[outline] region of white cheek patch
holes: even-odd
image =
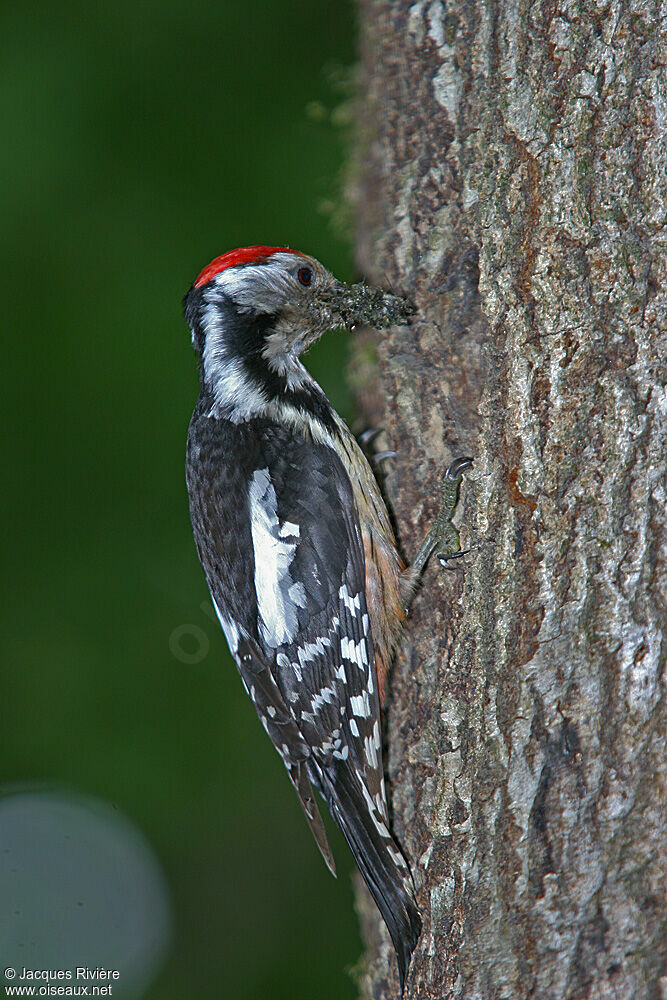
[[[268,647],[273,648],[292,642],[298,630],[297,608],[305,608],[306,596],[303,584],[292,580],[290,569],[299,540],[299,526],[288,522],[280,524],[277,512],[277,500],[274,487],[270,480],[268,469],[255,471],[249,489],[250,515],[255,567],[255,587],[257,599],[260,635]]]
[[[240,358],[233,356],[225,342],[225,337],[221,319],[219,302],[213,297],[203,311],[203,323],[205,330],[205,344],[202,357],[205,377],[207,382],[213,389],[217,412],[238,423],[262,412],[267,405],[268,397],[261,387],[248,375]]]

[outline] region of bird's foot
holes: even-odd
[[[377,451],[373,451],[372,447],[377,438],[384,432],[384,428],[371,427],[364,431],[358,436],[358,440],[366,455],[370,462],[377,467],[381,469],[382,463],[397,456],[397,452],[392,449]]]
[[[441,564],[446,567],[449,561],[460,557],[466,553],[461,549],[459,532],[451,522],[458,502],[459,490],[464,471],[472,466],[473,458],[461,457],[450,463],[442,478],[441,489],[441,502],[439,511],[434,523],[423,541],[413,562],[403,573],[401,579],[401,591],[406,611],[408,611],[420,577],[431,555],[435,552]]]
[[[449,560],[459,558],[465,554],[461,549],[459,533],[452,522],[459,496],[459,490],[464,471],[472,466],[474,459],[467,457],[462,457],[454,460],[444,473],[441,486],[441,504],[439,512],[429,534],[432,538],[433,544],[432,550],[442,565],[447,566]]]
[[[369,427],[358,435],[358,440],[362,447],[366,448],[370,446],[377,437],[383,432],[384,428],[373,427]]]

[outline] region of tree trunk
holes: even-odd
[[[386,446],[399,452],[385,481],[405,555],[411,557],[437,507],[439,474],[453,456],[472,454],[476,465],[464,482],[458,518],[467,555],[447,573],[435,562],[427,569],[394,670],[387,712],[388,761],[394,828],[412,863],[425,925],[405,989],[407,998],[615,998],[659,998],[664,956],[665,763],[661,675],[665,657],[665,369],[667,354],[667,19],[655,0],[417,0],[360,0],[365,92],[360,111],[357,183],[358,259],[368,278],[413,295],[420,318],[378,342],[377,391],[363,394],[368,419],[386,429]],[[387,936],[360,889],[360,906],[370,957],[361,981],[364,996],[397,997],[397,977]]]

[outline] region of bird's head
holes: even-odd
[[[185,314],[192,333],[193,346],[201,358],[201,375],[204,388],[212,393],[222,410],[239,415],[238,407],[256,410],[262,401],[307,390],[314,383],[299,361],[299,355],[328,330],[337,327],[369,326],[377,329],[406,322],[416,309],[406,299],[364,284],[347,285],[339,281],[315,258],[285,247],[253,246],[231,251],[213,260],[198,276],[184,300]]]

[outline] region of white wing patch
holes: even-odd
[[[372,713],[368,694],[365,690],[361,696],[354,696],[350,697],[350,704],[353,714],[359,718],[370,718]]]
[[[296,650],[299,663],[302,668],[308,663],[313,661],[317,658],[325,656],[325,648],[330,648],[333,642],[328,636],[318,637],[315,642],[306,642]]]
[[[278,518],[276,493],[267,469],[255,471],[249,489],[250,514],[255,566],[255,582],[259,619],[259,633],[268,647],[275,648],[293,641],[298,629],[297,609],[306,607],[306,596],[303,584],[292,580],[290,569],[298,543],[300,530],[298,525],[286,521],[281,525]]]
[[[339,590],[339,598],[352,614],[355,618],[357,614],[361,609],[361,594],[359,593],[352,597],[350,595],[347,587],[344,583]]]
[[[362,672],[365,666],[369,664],[366,646],[366,640],[362,638],[358,644],[347,637],[342,637],[341,642],[341,656],[345,659],[356,664]]]

